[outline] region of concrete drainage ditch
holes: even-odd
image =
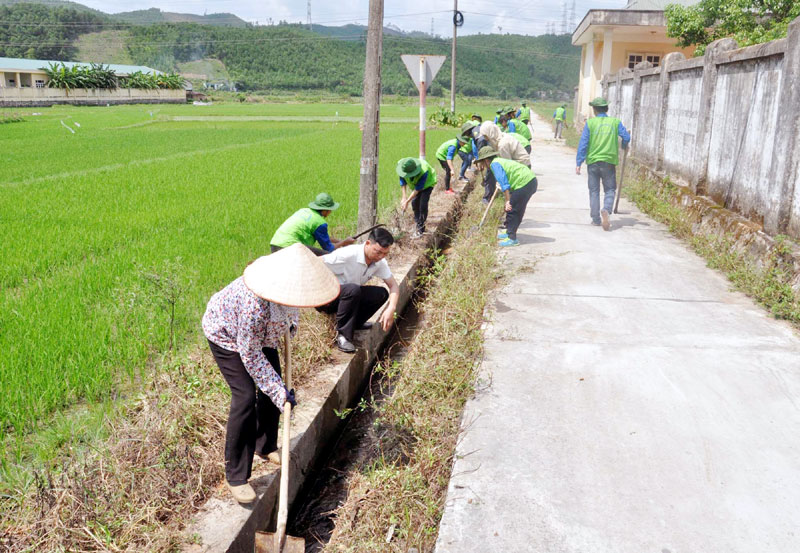
[[[290,521],[292,535],[305,535],[308,543],[318,543],[321,538],[326,541],[334,523],[319,519],[320,513],[332,510],[330,501],[338,501],[336,482],[325,482],[333,467],[354,461],[341,458],[343,453],[334,446],[349,438],[342,432],[343,422],[338,414],[357,404],[367,388],[367,395],[377,390],[367,387],[372,368],[385,350],[397,349],[414,334],[416,315],[412,303],[418,271],[428,264],[427,253],[432,249],[443,249],[458,219],[460,208],[473,186],[469,183],[459,194],[460,200],[452,201],[442,215],[429,217],[428,227],[433,233],[425,237],[426,245],[415,258],[401,266],[391,266],[400,284],[398,311],[403,314],[396,330],[385,333],[377,325],[356,337],[360,347],[355,355],[334,354],[334,363],[318,371],[310,384],[319,392],[308,398],[303,396],[293,418],[293,435],[291,443],[291,479],[289,493],[292,514]],[[191,553],[211,552],[253,553],[255,531],[274,527],[280,471],[255,466],[251,483],[259,496],[255,503],[246,507],[236,504],[226,493],[215,493],[198,512],[185,530],[182,550]],[[360,417],[355,418],[348,428],[361,423]],[[331,460],[333,465],[324,465],[322,460]],[[325,491],[316,502],[313,494],[319,494]]]

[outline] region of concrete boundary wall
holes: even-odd
[[[335,413],[355,404],[365,386],[372,366],[377,360],[378,353],[389,335],[376,324],[368,331],[356,333],[356,341],[360,347],[354,356],[334,351],[334,363],[317,372],[310,387],[324,391],[317,400],[301,397],[298,407],[293,413],[290,463],[289,504],[293,504],[307,477],[343,423]],[[255,469],[250,481],[259,496],[252,505],[240,506],[225,492],[213,495],[193,518],[185,530],[182,551],[186,553],[253,553],[255,531],[264,530],[277,513],[280,470]],[[402,266],[391,267],[401,289],[397,311],[401,313],[413,294],[418,271],[427,264],[427,250],[441,246],[455,227],[459,210],[473,188],[472,180],[459,194],[459,199],[453,202],[444,216],[428,218],[428,227],[434,229],[431,235],[425,237],[425,246],[416,258]]]
[[[797,136],[800,123],[800,21],[800,17],[790,24],[787,38],[739,49],[734,39],[721,39],[709,45],[704,57],[686,60],[681,53],[668,53],[660,67],[654,68],[644,61],[633,70],[624,69],[614,75],[606,75],[602,82],[603,92],[611,104],[609,114],[619,118],[632,133],[631,155],[639,163],[658,173],[683,183],[695,194],[706,196],[721,206],[744,216],[763,227],[770,234],[785,233],[800,239],[800,140]]]
[[[42,107],[67,104],[74,105],[96,105],[146,103],[186,103],[186,91],[182,89],[175,90],[171,89],[73,89],[69,90],[54,88],[24,88],[0,87],[0,107]]]

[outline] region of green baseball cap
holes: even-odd
[[[590,102],[589,103],[590,106],[597,107],[606,107],[609,105],[606,99],[602,97],[596,97],[595,99]]]
[[[410,157],[399,160],[396,167],[396,171],[399,176],[405,178],[411,178],[421,173],[422,169],[421,163],[417,159]]]
[[[308,205],[311,209],[324,210],[336,210],[340,204],[334,201],[331,196],[327,193],[322,192],[317,195],[315,201],[309,203]]]
[[[491,157],[495,157],[500,154],[490,146],[484,146],[479,150],[477,160],[482,160]]]

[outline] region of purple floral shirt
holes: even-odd
[[[286,397],[283,381],[273,368],[262,351],[263,347],[278,349],[287,324],[291,322],[297,328],[299,313],[297,308],[283,306],[260,298],[247,288],[241,276],[211,297],[202,320],[203,331],[208,340],[220,347],[239,354],[246,369],[260,390],[268,396],[282,412]]]

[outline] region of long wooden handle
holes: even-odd
[[[499,188],[495,187],[495,189],[491,198],[486,208],[479,224],[478,229],[482,228],[482,226],[495,198],[499,189]]]
[[[282,446],[281,455],[281,469],[279,495],[279,505],[275,539],[278,546],[277,551],[282,551],[285,543],[288,514],[289,457],[290,445],[291,403],[287,400],[284,405],[283,416]],[[284,379],[287,389],[291,390],[291,357],[290,324],[284,334]]]
[[[365,230],[350,237],[350,239],[354,240],[371,231],[379,227],[386,226],[383,224],[377,224],[373,226],[372,226]]]
[[[618,186],[617,186],[615,203],[613,213],[618,213],[618,206],[621,195],[621,191],[624,179],[624,174],[628,150],[627,148],[623,150],[623,156],[620,173],[620,180]]]

